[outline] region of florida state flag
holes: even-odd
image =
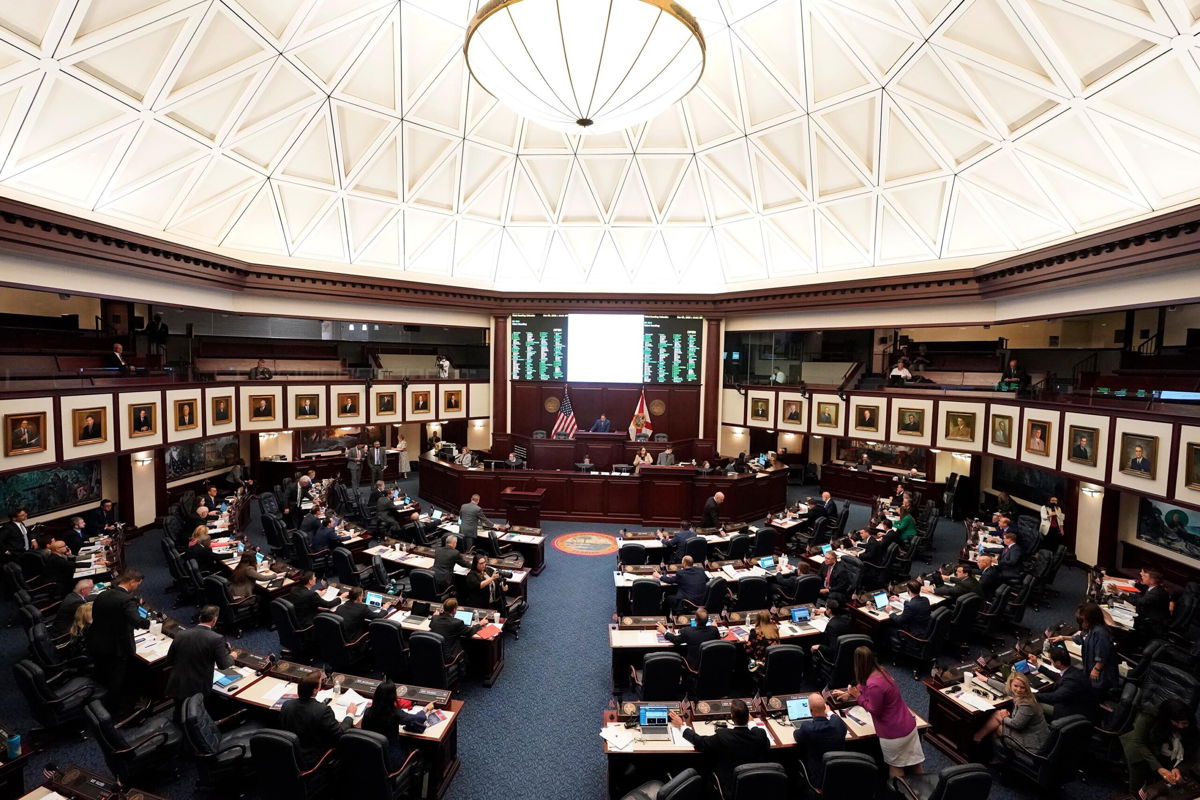
[[[653,435],[653,428],[650,416],[646,404],[645,395],[643,390],[628,429],[629,431],[630,439],[636,441],[638,437],[643,435],[648,439]]]

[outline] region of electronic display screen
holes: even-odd
[[[511,376],[512,380],[541,381],[565,380],[567,376],[567,325],[568,319],[566,315],[513,315],[511,322]]]
[[[665,707],[656,707],[642,706],[639,712],[639,724],[643,726],[668,725],[668,709]]]

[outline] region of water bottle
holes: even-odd
[[[13,734],[7,738],[7,756],[10,761],[17,759],[21,756],[21,736],[18,734]]]

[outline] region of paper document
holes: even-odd
[[[683,735],[683,728],[678,728],[672,724],[668,726],[672,744],[679,746],[690,747],[694,750],[694,746],[685,739]]]
[[[990,702],[979,696],[971,692],[959,692],[955,697],[964,705],[979,711],[990,711],[994,710],[994,705]]]
[[[604,728],[600,733],[601,737],[607,741],[610,750],[627,751],[632,751],[635,729],[627,729],[620,725],[611,725]]]
[[[318,594],[323,600],[328,601],[334,599],[338,594],[336,587],[328,587],[323,591]]]
[[[815,616],[808,619],[808,624],[812,627],[821,632],[825,631],[829,622],[829,618],[825,616]]]
[[[261,699],[264,704],[273,705],[285,694],[294,689],[294,685],[280,680],[278,684],[263,692]]]

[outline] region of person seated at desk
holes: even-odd
[[[41,573],[42,577],[54,583],[56,587],[56,596],[61,596],[70,590],[73,584],[75,568],[74,560],[67,545],[52,534],[42,534],[36,538],[38,547],[31,551],[41,561]]]
[[[334,526],[334,520],[331,516],[323,518],[320,526],[311,537],[311,552],[316,553],[326,550],[331,552],[341,544],[352,537],[348,535],[339,535]]]
[[[906,500],[898,510],[899,518],[892,526],[896,541],[906,547],[910,544],[912,540],[918,533],[915,521],[911,512],[911,508]]]
[[[744,700],[735,699],[730,702],[731,727],[717,728],[713,735],[703,736],[686,726],[678,713],[674,711],[669,712],[669,723],[677,729],[682,728],[682,737],[699,752],[714,760],[713,771],[723,797],[733,797],[735,769],[742,765],[770,761],[770,739],[763,728],[749,728],[749,710]]]
[[[503,465],[505,468],[512,469],[524,469],[526,465],[524,461],[518,458],[515,452],[510,452],[506,460]]]
[[[698,535],[692,530],[691,523],[687,521],[681,521],[679,529],[674,534],[669,536],[665,531],[659,531],[658,535],[666,552],[666,559],[668,563],[679,563],[683,557],[687,542]]]
[[[640,468],[644,465],[653,464],[653,457],[648,453],[647,448],[643,446],[634,457],[632,462],[635,474],[640,473]]]
[[[1005,579],[999,567],[995,565],[995,559],[989,555],[979,555],[976,563],[979,570],[979,590],[985,601],[990,599],[1001,584],[1005,583]]]
[[[875,535],[868,528],[862,528],[857,533],[858,547],[862,550],[858,557],[865,563],[874,564],[881,564],[886,557],[887,545],[882,538]]]
[[[902,632],[906,632],[915,637],[922,639],[928,636],[931,619],[931,602],[921,592],[922,584],[920,580],[912,579],[907,582],[906,587],[910,598],[905,600],[901,612],[890,614],[890,620],[893,626],[889,633],[889,639],[893,653],[901,648]]]
[[[296,735],[299,743],[301,768],[307,770],[314,768],[329,749],[333,749],[342,735],[354,726],[353,716],[347,715],[339,724],[331,707],[315,698],[321,686],[321,671],[315,671],[304,676],[297,685],[297,697],[283,702],[279,719],[280,728]]]
[[[299,530],[306,535],[312,537],[321,526],[323,517],[323,510],[321,504],[317,501],[313,501],[311,506],[299,525]]]
[[[453,580],[453,568],[458,565],[468,569],[471,564],[469,557],[458,549],[458,537],[453,534],[446,536],[443,543],[435,548],[432,570],[439,589],[443,590],[449,587]]]
[[[1184,765],[1194,760],[1197,741],[1194,733],[1193,712],[1183,701],[1175,697],[1168,697],[1156,708],[1143,709],[1139,714],[1132,729],[1119,738],[1128,770],[1130,791],[1137,792],[1145,787],[1166,784],[1173,787],[1182,783],[1189,777],[1184,771]],[[1185,796],[1195,797],[1194,793]]]
[[[811,645],[810,652],[828,663],[832,664],[836,656],[838,644],[838,640],[840,636],[852,633],[853,623],[849,606],[836,600],[830,600],[826,604],[824,609],[817,609],[817,613],[822,613],[829,618],[826,628],[822,635],[820,643]]]
[[[200,498],[201,502],[205,505],[209,512],[209,517],[220,517],[222,500],[218,499],[218,486],[214,483],[210,483],[206,489],[205,493]]]
[[[809,695],[809,707],[811,718],[800,722],[793,731],[793,739],[800,751],[800,764],[811,787],[818,792],[822,790],[824,778],[824,755],[829,752],[844,750],[848,726],[838,714],[829,715],[823,694],[816,692]]]
[[[1013,700],[1012,712],[1002,709],[995,710],[973,736],[974,742],[980,742],[993,735],[1009,739],[1024,748],[1033,752],[1039,752],[1049,738],[1050,732],[1043,709],[1034,694],[1028,676],[1015,670],[1010,673],[1007,683],[1007,689]]]
[[[1019,392],[1028,386],[1030,380],[1030,376],[1021,366],[1016,358],[1011,358],[997,385],[997,391],[1015,391]]]
[[[595,466],[592,462],[589,455],[585,455],[583,461],[579,462],[576,466],[577,469],[582,472],[591,472]]]
[[[907,382],[912,380],[912,375],[908,367],[909,363],[907,359],[901,359],[891,370],[888,375],[887,382],[887,386],[902,386]]]
[[[1139,581],[1134,584],[1141,592],[1129,598],[1136,609],[1136,615],[1134,623],[1134,635],[1141,647],[1157,638],[1165,638],[1169,627],[1171,613],[1169,593],[1162,586],[1162,572],[1155,568],[1142,568],[1139,573]]]
[[[1009,517],[1016,511],[1015,504],[1008,492],[1000,491],[997,496],[996,513],[1002,516]]]
[[[388,496],[390,500],[390,493],[386,488],[386,483],[382,480],[376,480],[374,483],[368,496],[368,505],[372,506],[376,506],[377,502],[381,496]]]
[[[450,598],[445,601],[441,612],[430,619],[430,631],[439,634],[443,637],[443,656],[445,664],[453,661],[463,653],[462,642],[471,638],[481,627],[478,623],[468,626],[461,620],[456,618],[455,614],[458,610],[459,604],[455,598]]]
[[[1070,638],[1081,647],[1081,660],[1093,687],[1103,697],[1120,685],[1117,654],[1112,632],[1107,623],[1103,610],[1096,603],[1087,602],[1080,605],[1075,613],[1079,631]],[[1066,640],[1067,636],[1054,636],[1047,639],[1052,643],[1058,643]]]
[[[867,453],[862,453],[856,465],[856,470],[863,472],[869,472],[873,466],[869,456]]]
[[[676,466],[676,460],[672,448],[669,444],[658,456],[655,462],[657,466]]]
[[[472,565],[465,579],[463,602],[470,607],[494,609],[502,614],[507,614],[507,603],[505,599],[506,580],[499,570],[489,567],[487,556],[477,553],[472,560]]]
[[[738,456],[734,460],[730,462],[725,471],[731,474],[743,474],[751,471],[751,467],[747,461],[745,452],[739,452]]]
[[[659,622],[656,627],[657,632],[665,637],[672,644],[686,648],[685,660],[692,671],[699,670],[700,648],[703,643],[709,641],[715,641],[721,638],[717,627],[708,625],[709,616],[707,610],[701,605],[695,612],[695,625],[681,626],[676,632],[668,631],[663,623]]]
[[[780,633],[777,625],[769,612],[761,612],[756,615],[755,626],[751,629],[746,643],[747,667],[752,676],[761,682],[765,677],[765,666],[767,658],[767,651],[769,647],[780,644]]]
[[[115,530],[118,523],[114,508],[113,500],[103,498],[98,507],[85,514],[86,528],[86,538],[108,536]]]
[[[241,599],[252,595],[259,582],[265,583],[278,577],[278,574],[269,570],[259,570],[256,554],[248,550],[243,552],[236,567],[233,571],[230,590],[232,595],[235,599]]]
[[[189,528],[204,527],[207,529],[208,517],[208,513],[207,508],[201,499],[197,498],[195,501],[195,506],[188,511],[184,513],[184,525]]]
[[[653,578],[663,584],[677,586],[678,588],[673,604],[676,613],[686,613],[691,609],[702,605],[705,601],[708,579],[703,567],[695,565],[691,556],[684,555],[682,559],[680,568],[673,575],[662,575],[656,569],[652,574]]]
[[[426,525],[420,520],[420,512],[415,510],[410,512],[405,523],[400,529],[399,534],[400,538],[418,545],[425,545],[428,540],[426,533]]]
[[[1017,535],[1015,531],[1009,530],[1003,536],[1004,548],[1001,553],[998,562],[998,567],[1003,578],[1014,585],[1020,581],[1022,573],[1022,563],[1024,559],[1024,554],[1021,547],[1017,542]]]
[[[1094,721],[1099,714],[1099,706],[1096,694],[1086,673],[1081,669],[1072,665],[1072,659],[1066,648],[1060,645],[1053,645],[1049,651],[1049,664],[1060,673],[1051,685],[1038,691],[1037,699],[1042,705],[1044,714],[1051,719],[1058,719],[1077,714]],[[1031,666],[1036,666],[1039,660],[1036,656],[1030,655],[1029,660]]]
[[[588,432],[612,432],[611,422],[603,412],[593,423]]]
[[[698,465],[696,469],[699,474],[709,474],[713,472],[713,468],[708,460],[704,460],[701,464]]]
[[[341,603],[342,598],[336,596],[328,600],[322,599],[314,587],[317,579],[314,572],[306,570],[297,577],[295,586],[289,598],[293,606],[297,622],[302,628],[311,625],[318,611],[335,608]]]
[[[849,597],[851,588],[851,579],[847,567],[840,563],[835,552],[831,550],[823,555],[823,564],[819,573],[822,581],[822,587],[819,592],[823,599],[833,599],[844,603]]]
[[[220,574],[225,575],[229,572],[223,558],[211,549],[211,539],[206,526],[197,526],[193,531],[183,558],[195,560],[202,575]]]
[[[73,623],[77,609],[89,601],[89,596],[95,587],[92,579],[86,578],[77,582],[70,593],[64,596],[58,605],[52,624],[54,635],[59,636],[66,634]]]
[[[896,508],[900,507],[903,503],[905,497],[908,493],[906,488],[903,483],[898,482],[895,487],[890,503],[891,507]]]
[[[464,446],[462,451],[454,460],[453,462],[466,468],[471,468],[477,466],[479,462],[478,458],[469,448]]]
[[[980,584],[968,566],[961,564],[957,564],[952,575],[947,575],[942,569],[936,572],[933,586],[922,586],[922,592],[950,598],[956,598],[968,594],[982,594]],[[954,582],[945,582],[950,579]]]
[[[354,586],[347,591],[346,600],[333,612],[344,620],[343,626],[345,639],[350,642],[367,633],[369,623],[373,620],[385,618],[386,612],[381,608],[374,608],[362,602],[364,591],[362,587]]]
[[[836,519],[838,512],[837,506],[830,492],[826,491],[821,494],[821,503],[823,510],[823,515],[831,519]]]
[[[902,544],[898,534],[895,530],[892,521],[886,517],[873,519],[874,524],[873,528],[877,533],[885,547],[893,543]]]
[[[385,492],[375,499],[376,517],[381,527],[381,533],[385,536],[396,536],[402,525],[400,518],[396,514],[395,502],[391,493]]]
[[[381,734],[388,740],[389,762],[387,766],[389,771],[399,769],[404,763],[411,749],[405,744],[400,736],[401,729],[418,734],[425,729],[427,715],[435,709],[433,701],[418,710],[413,709],[411,701],[397,698],[397,685],[388,678],[376,686],[370,705],[364,713],[361,722],[361,729]]]

